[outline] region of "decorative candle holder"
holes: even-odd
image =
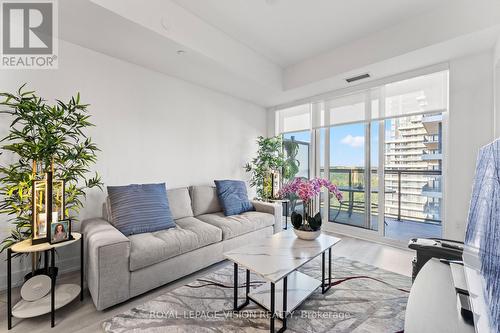
[[[56,223],[60,220],[64,220],[65,210],[65,204],[64,199],[65,195],[64,190],[64,181],[62,180],[53,181],[53,172],[46,172],[44,179],[33,181],[32,192],[32,244],[38,244],[51,241],[51,227],[52,223]]]

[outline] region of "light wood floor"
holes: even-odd
[[[28,319],[21,319],[13,318],[13,327],[10,332],[36,333],[41,332],[59,333],[78,332],[101,332],[101,322],[115,315],[141,304],[178,287],[189,283],[202,276],[225,266],[228,262],[224,261],[142,295],[103,311],[96,310],[89,293],[85,290],[85,298],[83,302],[76,300],[67,306],[56,311],[56,326],[51,330],[50,325],[50,314]],[[409,276],[411,275],[411,260],[414,254],[413,252],[363,240],[338,235],[343,240],[333,248],[333,254],[366,263],[391,271]],[[7,332],[7,317],[6,295],[4,291],[0,296],[0,332]],[[68,282],[79,283],[79,271],[62,275],[57,282],[63,283]],[[19,287],[13,290],[13,304],[19,297]]]

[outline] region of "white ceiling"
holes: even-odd
[[[59,1],[59,37],[65,40],[123,60],[267,107],[285,104],[334,90],[355,89],[357,84],[448,61],[452,59],[492,48],[500,33],[500,0],[247,0],[94,0]],[[371,78],[350,84],[344,78],[367,72],[371,73]],[[177,50],[185,50],[184,55],[178,55]]]
[[[374,32],[384,29],[438,7],[452,3],[454,0],[172,0],[208,23],[266,57],[279,66],[285,67],[348,43]]]

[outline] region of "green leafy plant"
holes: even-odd
[[[285,162],[283,168],[283,180],[285,184],[293,180],[299,172],[300,162],[297,158],[299,151],[299,145],[292,135],[291,139],[283,139],[283,149],[285,157]],[[290,201],[289,209],[292,211],[295,211],[299,197],[295,193],[290,193],[287,197]]]
[[[270,190],[271,184],[269,177],[271,172],[280,172],[285,162],[284,155],[282,151],[282,140],[280,136],[270,137],[272,138],[266,138],[260,135],[257,140],[258,148],[257,155],[251,162],[246,164],[245,167],[246,172],[251,173],[250,186],[256,187],[258,199],[268,199],[272,194]]]
[[[287,139],[283,140],[283,147],[285,154],[285,160],[283,168],[283,177],[285,182],[288,182],[294,179],[297,174],[298,174],[300,165],[300,161],[296,158],[298,154],[299,150],[299,144],[293,139]]]
[[[90,166],[96,162],[96,153],[99,149],[86,134],[86,129],[94,125],[89,121],[88,104],[81,104],[79,93],[67,102],[56,100],[56,105],[48,105],[45,100],[37,96],[34,91],[25,91],[25,84],[15,93],[1,93],[0,112],[12,118],[8,135],[2,139],[1,153],[5,153],[11,163],[0,167],[0,213],[9,215],[12,225],[11,234],[0,243],[0,252],[17,242],[29,238],[31,234],[32,205],[31,200],[31,191],[33,180],[53,168],[55,179],[65,180],[65,217],[75,220],[85,197],[85,190],[92,188],[101,188],[102,184],[99,174],[90,175]]]
[[[300,229],[303,223],[303,219],[302,215],[293,211],[290,218],[292,224],[295,229]]]
[[[319,230],[321,228],[322,222],[321,214],[318,212],[312,217],[308,216],[307,220],[309,225],[313,231]]]
[[[320,213],[316,213],[313,217],[310,216],[306,216],[307,222],[307,224],[304,223],[303,217],[300,213],[292,212],[291,217],[291,221],[294,228],[298,230],[311,231],[316,231],[321,229],[322,222],[322,218]]]

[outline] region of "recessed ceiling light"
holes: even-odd
[[[178,50],[177,53],[179,55],[183,55],[187,52],[183,50],[182,50]]]

